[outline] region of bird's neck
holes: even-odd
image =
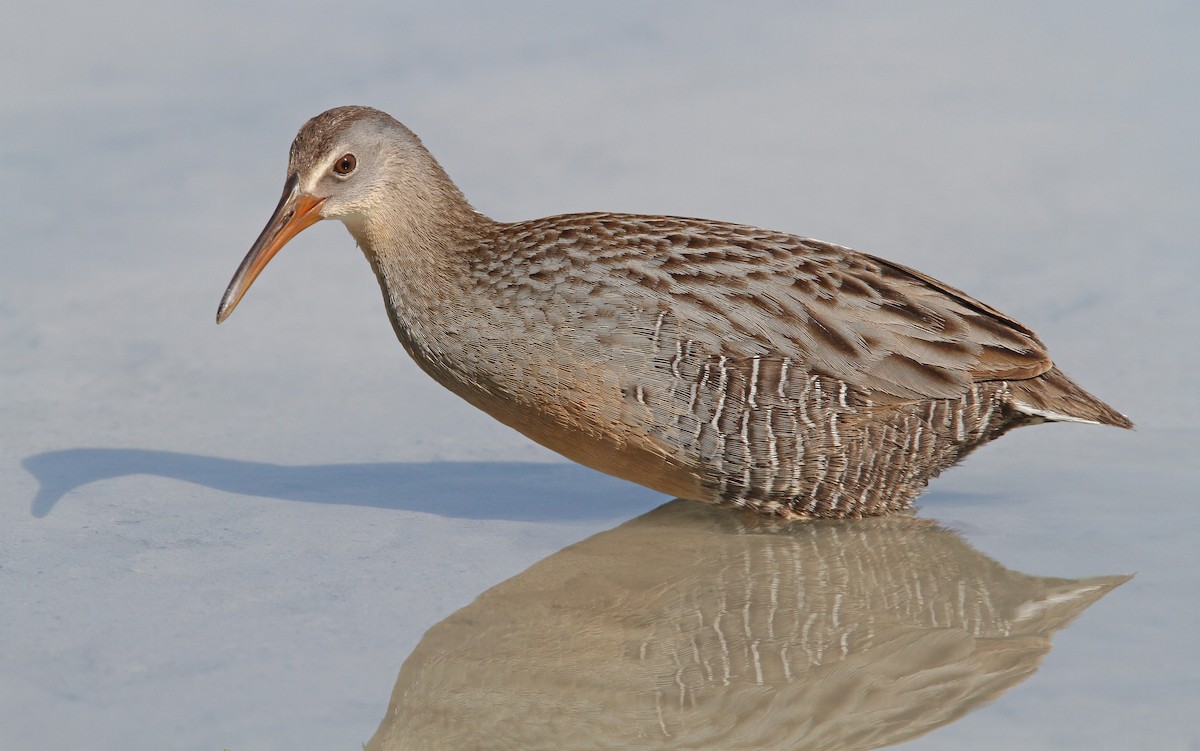
[[[475,210],[431,156],[427,163],[417,165],[418,174],[408,174],[380,196],[375,205],[355,216],[345,218],[344,222],[371,263],[386,294],[389,290],[413,297],[413,304],[424,298],[438,299],[444,297],[461,277],[463,267],[469,254],[491,230],[495,223]]]
[[[477,239],[488,232],[494,223],[474,209],[438,164],[429,157],[427,163],[414,165],[413,171],[401,177],[385,191],[380,191],[376,203],[355,216],[345,217],[343,221],[368,257],[383,260],[393,259],[414,266],[414,271],[429,267],[457,263],[461,253],[454,252],[477,245]]]
[[[390,318],[398,338],[417,362],[440,382],[460,375],[443,372],[453,362],[454,330],[471,316],[473,301],[469,286],[470,258],[493,231],[497,223],[475,211],[444,173],[439,179],[410,185],[362,216],[344,221],[376,273]]]

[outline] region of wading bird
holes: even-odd
[[[367,107],[339,107],[308,120],[292,144],[283,198],[234,276],[218,308],[218,323],[228,317],[268,261],[296,234],[323,218],[344,222],[378,277],[390,320],[401,343],[426,374],[496,419],[577,462],[675,496],[786,517],[872,516],[907,507],[932,477],[980,445],[1018,426],[1053,420],[1133,427],[1129,420],[1073,383],[1055,367],[1038,336],[1016,320],[914,269],[840,246],[769,230],[704,219],[605,213],[570,214],[514,223],[499,223],[475,211],[414,133],[387,114]]]

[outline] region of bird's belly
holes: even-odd
[[[631,481],[672,496],[701,501],[712,500],[711,491],[704,487],[701,456],[697,452],[661,441],[653,424],[634,419],[609,395],[599,395],[594,388],[569,399],[553,398],[512,399],[507,396],[476,390],[459,390],[451,386],[451,390],[496,419],[538,443],[572,460],[596,470]]]
[[[433,352],[405,344],[416,361],[439,382],[475,406],[538,443],[584,465],[670,495],[786,517],[837,517],[881,514],[909,506],[931,478],[973,448],[1003,432],[1012,412],[1004,407],[1005,384],[977,384],[960,398],[876,405],[846,383],[814,372],[804,363],[785,356],[728,357],[680,346],[644,352],[623,348],[582,350],[558,345],[515,341],[489,350],[486,357],[446,364]]]
[[[401,337],[402,342],[418,365],[443,386],[502,423],[534,441],[578,463],[676,497],[705,501],[712,493],[703,487],[699,459],[655,437],[654,425],[640,415],[632,414],[626,399],[621,398],[621,375],[614,368],[572,362],[569,367],[551,360],[517,356],[511,347],[504,357],[490,357],[486,367],[449,367],[432,353]]]
[[[575,387],[570,395],[521,405],[480,403],[481,408],[538,442],[582,464],[676,496],[785,517],[839,517],[883,514],[910,506],[932,478],[976,447],[1031,419],[1008,408],[1006,383],[978,383],[958,399],[936,399],[897,405],[876,405],[857,401],[845,384],[796,368],[789,375],[781,372],[784,363],[726,361],[711,357],[693,376],[629,379],[623,372],[603,371]]]

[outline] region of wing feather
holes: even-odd
[[[1029,379],[1053,367],[1043,344],[1034,333],[1010,317],[953,287],[912,269],[841,246],[742,225],[688,218],[610,214],[577,214],[506,226],[508,242],[491,258],[490,271],[521,269],[514,256],[540,266],[553,265],[564,272],[558,283],[539,288],[547,300],[576,306],[585,294],[594,301],[604,286],[614,293],[610,298],[651,321],[663,310],[670,310],[695,351],[737,358],[786,358],[810,372],[842,381],[880,403],[960,396],[976,381]],[[514,277],[505,281],[531,294],[530,282]]]

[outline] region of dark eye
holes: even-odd
[[[333,166],[333,171],[339,175],[347,175],[355,170],[357,163],[356,157],[352,154],[348,153],[338,159]]]

